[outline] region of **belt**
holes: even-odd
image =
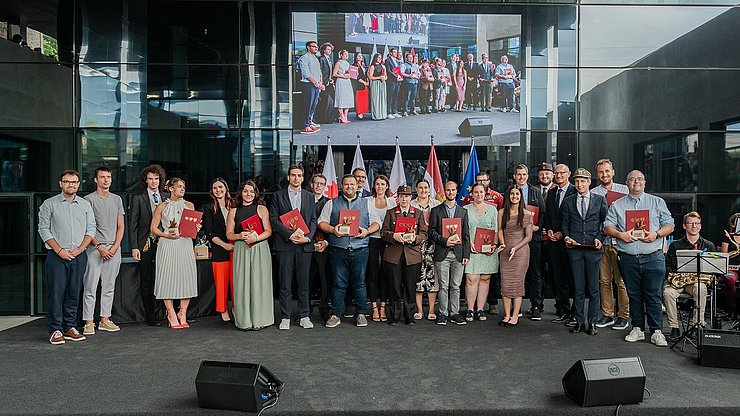
[[[663,251],[659,249],[651,253],[645,254],[638,254],[634,255],[626,253],[622,251],[619,252],[619,255],[622,255],[637,258],[642,258],[657,257],[658,255],[663,253]]]

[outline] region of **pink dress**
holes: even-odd
[[[455,86],[457,97],[461,97],[464,99],[466,92],[466,82],[467,78],[464,72],[455,71]]]

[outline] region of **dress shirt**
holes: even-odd
[[[317,224],[320,224],[321,222],[325,222],[330,224],[331,213],[333,208],[333,199],[329,199],[324,206],[318,219]],[[382,226],[382,221],[374,210],[368,210],[369,216],[369,224],[376,223],[380,226]],[[352,199],[347,199],[351,202],[358,198],[357,196]],[[339,197],[344,197],[341,193]],[[362,200],[362,198],[359,199]]]
[[[566,182],[566,184],[562,187],[556,187],[557,194],[558,198],[557,204],[558,208],[560,207],[569,187],[572,185],[568,182]]]
[[[521,199],[521,201],[523,201],[525,205],[529,203],[528,192],[529,194],[529,187],[528,183],[526,183],[520,187]]]
[[[456,204],[451,207],[449,206],[445,203],[445,208],[449,218],[454,218],[457,205]]]
[[[590,201],[590,192],[584,195],[578,194],[576,194],[577,198],[577,208],[581,218],[585,218],[586,213],[587,213]]]
[[[613,182],[612,184],[611,191],[625,194],[629,194],[629,189],[626,185],[618,183]],[[591,190],[592,193],[606,197],[608,190],[603,185],[599,185]],[[605,243],[612,245],[617,245],[617,239],[611,237],[607,237]]]
[[[152,213],[153,213],[157,205],[162,202],[162,196],[160,192],[158,191],[153,191],[148,188],[147,187],[147,191],[149,199],[150,205],[152,208]]]
[[[300,188],[299,187],[297,191],[295,191],[290,187],[288,187],[288,195],[290,200],[291,206],[292,209],[296,209],[300,210],[301,208],[301,195],[302,189]]]
[[[646,209],[650,211],[650,216],[649,220],[651,232],[656,232],[665,225],[674,225],[674,221],[663,199],[659,197],[645,193],[635,197],[628,193],[625,197],[621,198],[613,203],[609,209],[604,223],[604,227],[612,227],[621,232],[626,231],[626,210],[631,210]],[[640,240],[630,243],[617,239],[618,250],[632,255],[645,254],[649,254],[662,249],[665,236],[657,238],[653,243],[646,243]]]
[[[311,82],[307,79],[310,75],[315,81],[320,82],[322,78],[320,63],[317,57],[311,53],[307,52],[298,59],[298,66],[300,70],[301,76],[300,82],[309,83]]]
[[[38,219],[38,232],[44,242],[54,238],[62,249],[72,249],[80,246],[85,236],[96,237],[96,225],[92,205],[86,200],[76,195],[70,202],[61,193],[44,201],[39,210]],[[45,244],[46,249],[52,249],[49,245]]]

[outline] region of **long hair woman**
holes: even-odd
[[[226,236],[226,223],[229,211],[232,206],[232,200],[227,183],[224,179],[219,177],[210,182],[210,202],[203,208],[203,227],[208,240],[211,244],[212,266],[215,287],[216,311],[221,313],[222,321],[226,323],[232,322],[228,310],[229,292],[232,294],[231,300],[233,304],[233,284],[232,261],[234,246]]]

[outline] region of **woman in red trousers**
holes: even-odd
[[[215,283],[216,311],[221,313],[223,323],[230,323],[231,319],[228,310],[229,292],[233,301],[233,289],[232,260],[234,245],[226,238],[226,220],[229,210],[232,206],[232,201],[226,181],[220,177],[211,181],[210,194],[211,202],[204,206],[203,227],[208,239],[211,243],[212,263],[212,269]]]

